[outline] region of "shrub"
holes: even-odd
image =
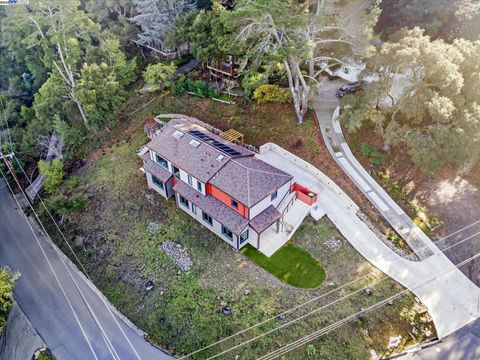
[[[7,268],[0,268],[0,333],[1,335],[6,324],[8,316],[8,312],[13,304],[13,289],[15,282],[18,278],[18,274],[12,272]]]
[[[378,149],[371,145],[367,143],[362,143],[360,147],[360,153],[364,156],[368,157],[371,164],[374,165],[379,165],[385,161],[387,160],[387,159],[386,155],[380,153]]]
[[[62,216],[69,216],[73,214],[79,212],[84,211],[87,206],[87,199],[82,194],[78,194],[71,197],[67,197],[63,195],[57,195],[48,197],[45,201],[48,208],[56,214]]]
[[[175,94],[183,94],[188,91],[187,78],[183,75],[182,75],[172,84],[171,89],[171,91]]]
[[[305,348],[305,354],[307,359],[315,359],[316,357],[316,349],[314,345],[310,344],[308,344]]]
[[[176,94],[182,94],[188,91],[204,97],[216,97],[218,94],[216,90],[211,86],[201,80],[193,80],[189,78],[182,76],[172,85],[171,90]]]
[[[63,170],[63,160],[55,159],[49,163],[48,163],[43,160],[39,160],[38,166],[40,173],[44,175],[44,187],[47,192],[52,193],[57,191],[66,173]]]
[[[65,180],[64,185],[66,190],[73,190],[79,186],[80,184],[80,177],[76,175],[72,175],[74,176],[71,176]]]
[[[254,90],[253,95],[253,99],[257,101],[259,104],[266,103],[286,103],[291,102],[292,96],[289,90],[281,88],[277,85],[273,84],[266,84],[260,86]]]
[[[266,83],[268,79],[266,75],[261,73],[253,72],[249,72],[243,77],[242,81],[242,85],[244,92],[244,94],[246,98],[250,98],[255,89],[262,85]]]

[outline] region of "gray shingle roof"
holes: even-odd
[[[142,156],[143,162],[143,166],[144,170],[150,173],[156,177],[161,181],[165,183],[166,182],[173,176],[170,172],[150,159],[150,153],[148,152]]]
[[[202,127],[184,119],[173,119],[160,130],[160,134],[146,146],[181,169],[189,173],[196,178],[205,183],[221,169],[232,157],[224,153],[205,142],[198,139],[188,133],[188,131],[193,130],[200,131],[217,141],[230,147],[241,154],[236,156],[253,156],[253,153],[243,147],[231,143],[208,131]],[[197,148],[189,144],[192,139],[198,140],[200,144]],[[184,135],[179,138],[172,136],[178,130],[182,131]],[[221,161],[217,160],[220,154],[224,157]]]
[[[225,192],[235,199],[249,207],[253,206],[292,179],[292,176],[273,166],[255,157],[244,157],[240,158],[232,159],[210,180],[211,184]]]
[[[276,208],[271,205],[263,211],[250,221],[250,225],[257,233],[261,233],[273,224],[277,220],[281,219],[282,215]]]
[[[212,196],[210,195],[204,196],[190,186],[179,180],[172,189],[178,193],[203,211],[222,224],[230,229],[233,233],[238,234],[247,226],[248,220],[226,205]]]

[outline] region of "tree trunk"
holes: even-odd
[[[286,71],[290,90],[292,94],[293,104],[296,118],[298,124],[302,124],[307,111],[308,101],[309,88],[301,72],[298,62],[292,59],[287,60],[289,61],[284,60],[284,64]]]
[[[78,99],[77,98],[72,88],[70,92],[70,97],[76,104],[79,110],[79,112],[86,127],[87,126],[88,128],[88,124],[86,116],[82,105]]]

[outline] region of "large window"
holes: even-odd
[[[152,176],[152,182],[158,187],[163,190],[164,189],[164,185],[163,182],[161,182],[158,178],[153,175]]]
[[[240,236],[240,244],[243,244],[247,239],[248,241],[249,233],[249,229],[245,230]]]
[[[155,154],[155,162],[168,170],[168,162],[157,154]]]
[[[202,212],[202,217],[204,221],[210,225],[213,225],[213,222],[212,217],[204,212]]]
[[[173,175],[175,178],[180,179],[180,172],[179,168],[178,168],[172,164],[172,171]]]
[[[222,226],[222,234],[227,238],[230,240],[233,240],[233,235],[232,231],[223,225]]]
[[[188,200],[184,198],[184,197],[180,195],[179,197],[179,201],[184,207],[189,208],[189,204]]]
[[[275,192],[271,194],[271,201],[275,200],[277,197],[278,193],[276,190]]]
[[[231,200],[231,206],[236,209],[238,209],[238,202],[232,199]]]

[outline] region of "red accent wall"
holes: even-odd
[[[232,198],[227,194],[209,183],[207,183],[206,186],[206,191],[207,195],[211,195],[225,204],[243,216],[248,219],[249,209],[243,204],[237,201],[238,205],[237,209],[231,206],[231,202]]]
[[[318,194],[314,193],[313,197],[308,196],[308,193],[312,192],[307,188],[302,186],[297,183],[295,183],[290,187],[290,192],[296,191],[297,193],[297,199],[309,205],[310,205],[314,204],[317,200]]]

